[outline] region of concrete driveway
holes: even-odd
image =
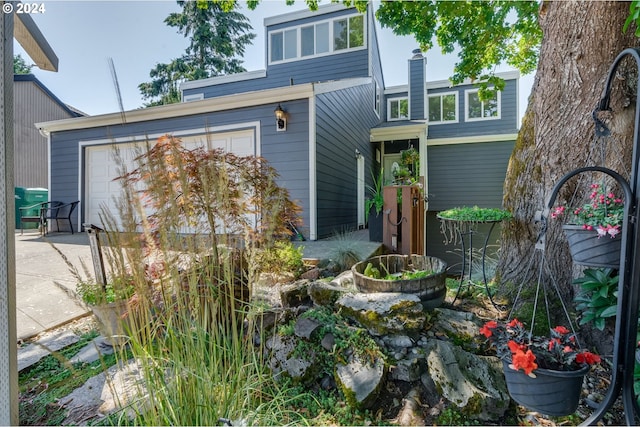
[[[16,257],[16,300],[17,314],[16,319],[18,339],[25,339],[84,315],[88,312],[73,296],[77,281],[59,253],[57,253],[52,244],[61,251],[85,278],[82,263],[84,263],[93,275],[93,268],[87,234],[83,232],[74,234],[64,233],[52,233],[43,238],[36,230],[30,230],[21,235],[19,231],[15,234]]]

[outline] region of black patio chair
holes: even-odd
[[[60,221],[67,221],[69,225],[72,234],[74,234],[73,223],[72,225],[71,217],[80,201],[69,202],[71,203],[65,203],[57,201],[52,201],[43,203],[41,214],[42,218],[42,227],[46,236],[48,229],[48,220],[56,220],[56,231],[60,231]]]

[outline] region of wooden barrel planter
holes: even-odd
[[[356,288],[362,292],[368,293],[383,292],[396,292],[414,294],[419,297],[425,309],[432,309],[441,305],[446,295],[446,271],[447,265],[443,260],[434,257],[418,255],[384,255],[367,259],[354,265],[352,269]],[[387,271],[390,275],[400,275],[404,272],[419,271],[427,271],[432,273],[424,277],[413,279],[402,279],[390,280],[382,278],[379,279],[367,276],[364,273],[369,263],[385,275]]]

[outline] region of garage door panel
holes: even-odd
[[[117,162],[113,145],[100,145],[98,146],[87,146],[85,150],[85,222],[103,226],[100,220],[100,213],[103,208],[107,208],[115,215],[119,225],[118,212],[114,197],[119,197],[121,190],[120,181],[112,181],[120,175],[120,168]],[[209,149],[220,148],[241,156],[256,155],[254,129],[247,130],[218,133],[208,135],[200,134],[180,137],[185,148],[192,149],[199,147],[206,147]],[[135,159],[144,147],[144,143],[138,144],[127,143],[118,145],[118,154],[124,162],[128,171],[134,170],[135,165]]]

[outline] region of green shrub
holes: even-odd
[[[581,286],[581,292],[575,297],[576,309],[583,312],[579,324],[582,325],[593,322],[594,326],[600,330],[604,330],[606,320],[616,315],[617,309],[617,291],[619,276],[610,268],[603,268],[599,269],[585,269],[583,277],[574,280],[574,284]]]
[[[291,272],[297,277],[302,271],[304,267],[303,258],[303,248],[294,246],[290,241],[277,241],[274,245],[266,249],[258,251],[256,262],[262,272],[281,273]]]

